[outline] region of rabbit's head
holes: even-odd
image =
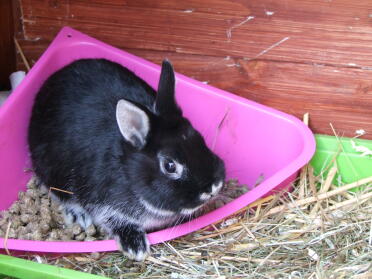
[[[161,74],[156,99],[151,110],[125,100],[120,100],[117,105],[116,112],[116,117],[119,129],[125,141],[130,147],[131,152],[127,152],[128,162],[125,167],[132,181],[137,180],[132,189],[146,209],[158,215],[169,216],[177,214],[190,215],[219,193],[224,184],[225,174],[225,169],[223,161],[207,147],[203,138],[192,126],[188,120],[182,116],[182,112],[175,100],[175,77],[173,68],[169,61],[165,60],[162,65]]]

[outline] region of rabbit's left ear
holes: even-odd
[[[180,115],[182,114],[180,109],[176,103],[175,98],[175,76],[172,64],[168,60],[164,60],[162,64],[161,72],[159,81],[158,90],[155,103],[155,112],[159,115],[164,117],[169,116]]]
[[[116,118],[119,129],[121,133],[125,140],[137,149],[141,149],[145,146],[148,133],[150,129],[150,123],[149,118],[145,112],[141,109],[132,103],[123,99],[118,101],[116,108]]]

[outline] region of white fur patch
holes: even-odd
[[[205,201],[211,198],[211,194],[205,193],[201,193],[199,198],[201,199],[199,200]]]
[[[148,255],[148,253],[147,252],[139,251],[135,256],[134,260],[135,259],[137,261],[143,261]]]
[[[177,220],[177,218],[176,217],[162,218],[150,217],[146,217],[141,219],[141,224],[144,230],[149,231],[147,230],[151,230],[163,228],[167,226]]]
[[[137,220],[126,215],[125,215],[120,211],[110,206],[106,205],[107,206],[94,206],[92,212],[93,210],[92,215],[96,224],[102,226],[111,233],[111,227],[107,226],[108,222],[108,219],[111,219],[111,223],[115,223],[115,226],[121,226],[121,224],[126,223],[130,223],[135,224],[140,226],[140,224],[139,220]]]
[[[218,183],[214,184],[212,184],[211,191],[212,192],[207,193],[203,193],[199,195],[200,200],[205,201],[206,201],[213,197],[217,195],[221,189],[223,185],[223,181],[219,181]]]
[[[128,258],[132,260],[139,261],[144,261],[146,259],[149,254],[149,252],[147,251],[143,251],[141,250],[136,253],[136,252],[131,249],[128,249],[128,251],[124,251],[122,250],[125,255],[127,255]]]
[[[214,183],[212,186],[212,190],[211,192],[212,196],[215,196],[221,189],[223,185],[223,181],[219,181],[216,185]]]
[[[194,208],[188,209],[190,208],[183,209],[181,210],[181,214],[188,215],[190,215],[202,207],[204,205],[199,205],[201,206],[198,206]]]
[[[90,209],[92,212],[93,219],[95,224],[102,226],[107,232],[111,234],[113,225],[119,227],[125,224],[134,224],[139,226],[146,230],[162,227],[174,221],[177,216],[172,211],[172,216],[168,215],[166,216],[163,214],[170,214],[171,211],[162,211],[163,215],[161,217],[158,213],[159,218],[155,217],[154,218],[155,212],[147,209],[149,213],[148,214],[144,214],[138,218],[133,218],[110,206],[92,206]],[[111,219],[109,224],[108,219]]]
[[[150,203],[144,199],[142,198],[140,198],[140,203],[144,206],[146,210],[152,213],[152,214],[164,217],[170,217],[176,214],[172,211],[159,208],[158,208],[154,206]]]
[[[66,224],[70,225],[74,222],[74,217],[76,217],[76,221],[79,225],[85,229],[91,225],[92,223],[92,219],[89,213],[83,208],[78,204],[76,203],[67,202],[62,205],[67,211],[72,211],[72,213],[67,212],[63,210],[63,214]]]

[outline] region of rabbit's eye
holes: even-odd
[[[169,160],[165,160],[164,165],[164,169],[169,173],[175,173],[176,171],[176,165],[173,161]]]
[[[160,169],[162,173],[171,179],[175,180],[181,178],[184,172],[185,168],[185,166],[175,160],[168,157],[161,155],[163,154],[158,154],[159,162]]]

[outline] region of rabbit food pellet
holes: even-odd
[[[0,237],[4,237],[8,230],[8,238],[24,239],[28,240],[65,241],[70,241],[74,240],[79,241],[89,241],[106,239],[108,237],[102,229],[92,224],[84,230],[79,224],[75,223],[70,226],[66,225],[58,203],[49,197],[49,192],[44,189],[40,189],[36,187],[35,178],[32,178],[28,183],[26,192],[19,192],[19,200],[15,201],[7,210],[1,212],[0,225]],[[217,198],[204,206],[200,214],[209,212],[226,204],[241,195],[247,192],[247,187],[239,185],[237,180],[229,180]],[[10,222],[10,226],[9,230],[7,229]]]
[[[106,237],[103,231],[98,229],[92,224],[85,230],[75,223],[71,226],[66,225],[58,203],[49,197],[49,192],[42,189],[36,188],[35,179],[32,177],[27,186],[27,190],[18,194],[19,199],[12,204],[9,209],[1,213],[0,224],[0,237],[4,237],[10,222],[10,228],[8,232],[8,237],[13,238],[31,240],[40,240],[53,241],[60,240],[64,241],[79,240],[77,241],[88,240],[105,239]]]

